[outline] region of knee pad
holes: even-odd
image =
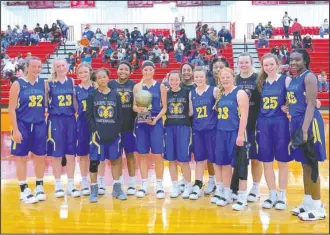
[[[90,165],[89,169],[90,173],[97,173],[98,169],[98,164],[99,166],[100,162],[99,160],[92,160],[90,161]]]

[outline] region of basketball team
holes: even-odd
[[[292,214],[305,221],[325,219],[326,214],[320,195],[320,178],[318,174],[318,164],[326,159],[324,125],[318,106],[317,93],[317,77],[309,70],[310,58],[305,49],[294,49],[290,57],[290,65],[297,75],[294,79],[278,73],[279,62],[276,56],[269,54],[262,56],[260,74],[254,72],[252,57],[247,53],[242,53],[238,59],[238,76],[219,59],[214,59],[208,71],[184,62],[178,71],[170,71],[168,78],[168,87],[153,79],[156,67],[150,60],[142,63],[142,80],[137,83],[129,79],[133,67],[126,61],[119,62],[116,79],[110,80],[110,71],[102,67],[94,71],[89,64],[81,63],[77,69],[77,75],[82,84],[75,85],[74,80],[67,76],[68,66],[65,59],[53,60],[51,77],[46,81],[38,78],[42,68],[42,62],[37,56],[26,59],[24,76],[15,81],[10,90],[9,111],[12,128],[11,153],[15,159],[20,191],[20,199],[27,204],[47,200],[43,185],[46,155],[52,159],[52,168],[55,179],[55,197],[60,198],[66,194],[73,197],[88,196],[90,202],[97,202],[99,195],[107,193],[104,181],[106,159],[110,160],[113,180],[112,197],[125,201],[128,195],[136,195],[139,199],[149,194],[148,175],[148,155],[152,154],[155,164],[156,181],[155,188],[157,199],[164,199],[166,195],[163,186],[164,160],[168,161],[172,184],[169,196],[174,199],[181,195],[183,199],[197,200],[203,195],[211,195],[210,202],[222,207],[232,204],[232,209],[238,211],[246,209],[249,202],[257,202],[260,197],[259,185],[263,172],[270,193],[261,208],[283,210],[287,208],[286,192],[288,184],[289,170],[288,163],[294,160],[302,163],[304,194],[302,203],[290,210]],[[247,192],[247,177],[241,177],[237,189],[232,188],[233,168],[238,165],[236,151],[242,147],[247,154],[246,162],[251,164],[253,183],[251,190]],[[35,162],[36,187],[33,194],[27,183],[27,157],[30,152]],[[139,107],[134,97],[142,89],[152,93],[152,103],[147,107]],[[124,152],[126,157],[129,176],[127,189],[123,188],[122,165]],[[74,184],[76,157],[79,158],[81,177],[80,191]],[[139,166],[141,177],[141,185],[135,187],[136,151],[139,155]],[[136,121],[137,113],[151,112],[152,120],[142,123]],[[62,166],[66,166],[68,179],[66,190],[61,182]],[[209,179],[204,190],[203,175],[207,165]],[[276,159],[278,166],[278,188],[273,166]],[[190,163],[193,158],[196,164],[192,172]],[[183,179],[178,181],[178,164]],[[194,181],[191,173],[195,172]]]

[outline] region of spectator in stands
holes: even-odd
[[[61,38],[61,31],[58,27],[53,34],[52,32],[51,39],[50,39],[53,45],[54,42],[58,42],[56,43],[60,42]]]
[[[102,63],[109,63],[110,61],[111,56],[113,52],[113,51],[110,44],[109,44],[107,48],[106,48],[103,56]]]
[[[56,19],[58,20],[56,20],[58,27],[59,25],[59,29],[60,28],[63,41],[64,44],[68,38],[68,30],[69,28],[67,24],[65,24],[63,20]]]
[[[280,60],[282,64],[286,64],[286,57],[288,50],[287,46],[284,44],[283,44],[280,49]]]
[[[310,34],[306,34],[306,35],[303,39],[302,44],[303,42],[303,48],[310,48],[314,51],[312,44],[312,37],[311,39]]]
[[[101,46],[100,41],[97,40],[95,35],[94,35],[91,40],[89,44],[91,50],[93,50],[99,52]]]
[[[201,47],[206,48],[208,46],[208,42],[209,42],[207,38],[206,39],[206,35],[202,35],[202,37],[200,43]]]
[[[288,38],[289,38],[289,28],[292,20],[291,17],[289,17],[287,12],[285,12],[285,14],[282,19],[283,29],[284,27],[285,37]],[[282,37],[283,39],[283,36]]]
[[[224,36],[224,35],[226,28],[225,26],[222,26],[221,30],[218,32],[218,36],[219,40],[223,38]]]
[[[18,65],[20,64],[18,64],[15,69],[16,76],[15,74],[16,78],[20,78],[24,77],[24,65],[22,64]]]
[[[51,29],[50,29],[53,34],[55,33],[55,32],[58,28],[56,23],[53,23]]]
[[[147,58],[148,51],[143,47],[138,47],[137,51],[136,55],[137,53],[137,59],[140,61],[145,61]]]
[[[13,31],[14,30],[12,30],[10,25],[7,25],[7,29],[5,33],[6,38],[7,37],[10,37]]]
[[[181,63],[183,55],[184,47],[184,46],[181,42],[180,40],[177,40],[175,45],[174,46],[174,52],[176,60],[179,63]]]
[[[326,34],[329,34],[329,24],[328,19],[324,19],[324,21],[321,26],[320,31],[320,37],[323,38],[324,38],[325,33]]]
[[[27,25],[23,25],[22,33],[27,32],[29,31],[27,27]]]
[[[22,29],[22,37],[20,43],[25,45],[29,45],[30,43],[30,32],[29,34],[28,30],[23,31]]]
[[[39,33],[39,32],[34,31],[30,36],[29,45],[36,44],[37,46],[40,40]]]
[[[153,52],[155,56],[155,62],[159,62],[160,60],[160,56],[162,52],[158,45],[156,44],[153,49]]]
[[[154,43],[154,36],[152,32],[148,32],[148,35],[147,33],[145,40],[146,38],[146,44],[149,49],[153,47]]]
[[[39,35],[43,33],[43,31],[42,26],[41,28],[39,23],[37,23],[36,25],[36,29],[35,27],[34,31],[39,33]]]
[[[135,40],[135,46],[138,47],[144,47],[144,39],[142,35],[141,34],[137,36]]]
[[[169,60],[169,56],[166,49],[165,48],[160,56],[160,61],[161,61],[160,63],[161,67],[166,68],[168,66]]]
[[[99,42],[100,40],[101,45],[103,42],[104,40],[105,42],[105,36],[107,36],[102,33],[100,28],[97,28],[94,35]]]
[[[116,28],[113,28],[113,31],[110,36],[110,43],[117,43],[117,41],[119,38],[119,34]]]
[[[128,29],[124,29],[124,33],[123,33],[126,38],[127,38],[129,43],[131,43],[131,39],[130,41],[131,35]]]
[[[168,78],[169,74],[168,72],[162,81],[162,84],[168,88],[169,90],[170,86],[168,82]]]
[[[205,53],[203,61],[205,65],[209,65],[209,63],[213,60],[213,56],[210,48],[207,48],[206,53]]]
[[[265,29],[262,24],[261,22],[256,26],[255,31],[255,33],[259,36]]]
[[[90,64],[92,60],[91,55],[90,53],[85,53],[87,54],[83,53],[82,55],[82,59],[81,62],[84,63],[89,63]]]
[[[186,45],[187,44],[189,39],[188,38],[186,34],[184,29],[181,29],[180,33],[180,37],[179,37],[181,42],[182,42],[185,47]]]
[[[268,39],[267,41],[266,36],[265,32],[264,32],[260,34],[259,37],[258,44],[258,48],[263,48],[261,47],[266,48],[268,47]]]
[[[132,59],[133,53],[134,53],[131,45],[128,45],[127,49],[126,50],[126,59],[127,61],[131,61]]]
[[[302,42],[298,39],[300,38],[295,38],[297,37],[293,38],[292,45],[292,47],[293,49],[302,48]]]
[[[21,30],[19,25],[15,25],[16,31],[19,35],[20,34],[22,33],[22,30]]]
[[[224,43],[231,43],[232,39],[232,36],[229,30],[227,28],[224,32]]]
[[[131,33],[131,42],[135,42],[136,41],[138,36],[141,36],[141,32],[139,31],[137,27],[134,27],[134,29]]]
[[[171,35],[168,35],[164,41],[164,47],[168,53],[172,52],[174,49],[173,43]]]
[[[75,64],[76,60],[73,54],[71,53],[69,53],[69,58],[65,59],[67,60],[68,67],[69,65],[69,69],[68,73],[75,73]]]
[[[16,58],[17,65],[20,66],[18,65],[23,65],[24,63],[24,59],[22,57],[22,53],[19,53]]]
[[[199,21],[195,27],[196,37],[196,41],[199,42],[200,42],[201,37],[202,33],[202,31],[201,33],[202,27],[203,25],[201,21]]]
[[[197,56],[193,59],[192,59],[190,63],[194,66],[194,68],[202,66],[204,66],[204,62],[201,60],[201,57],[198,53]]]
[[[90,30],[90,26],[91,25],[87,24],[82,35],[83,36],[87,35],[86,36],[89,42],[91,40],[94,35],[94,32]]]
[[[114,51],[111,56],[110,61],[112,68],[114,68],[118,67],[118,65],[121,59],[120,54],[118,51]]]
[[[10,77],[14,75],[15,69],[15,68],[17,64],[15,59],[12,59],[8,61],[5,65],[3,69],[5,77],[5,79],[10,79]]]
[[[210,32],[210,45],[216,47],[214,48],[218,48],[219,46],[219,39],[214,32]]]
[[[180,31],[184,22],[184,16],[182,16],[181,21],[180,23],[177,16],[176,18],[175,16],[174,27],[176,37],[176,39],[178,39],[180,34]]]
[[[269,38],[273,37],[272,36],[273,26],[271,25],[271,21],[269,21],[267,25],[265,27],[266,36]]]
[[[319,92],[323,92],[323,85],[325,89],[325,92],[328,92],[329,88],[329,84],[327,80],[327,76],[325,72],[326,71],[321,71],[321,72],[318,76],[318,90]]]
[[[301,34],[302,30],[302,26],[299,22],[298,24],[298,19],[296,18],[295,17],[294,22],[291,28],[293,33],[294,38],[298,38],[301,42],[302,40]]]
[[[271,49],[271,54],[272,54],[276,55],[279,60],[280,58],[280,50],[278,46],[277,45]]]
[[[45,38],[47,41],[50,35],[51,30],[48,25],[49,24],[44,24],[44,26],[42,34],[40,34],[41,39],[42,38]]]
[[[130,62],[134,69],[138,69],[139,67],[138,58],[137,60],[137,55],[138,54],[134,53],[133,52],[132,59]]]
[[[155,62],[155,55],[151,49],[149,52],[148,50],[147,59],[148,60],[149,60],[153,62],[154,64]]]

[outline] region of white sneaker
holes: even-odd
[[[78,197],[82,196],[81,195],[80,191],[76,189],[74,185],[73,184],[69,185],[71,184],[68,184],[67,189],[67,195],[69,195],[75,198]]]
[[[230,190],[224,190],[222,195],[220,197],[216,203],[218,206],[226,206],[228,204],[233,202],[232,197],[232,191]]]
[[[90,186],[88,181],[86,181],[82,180],[81,183],[81,193],[83,196],[87,196],[90,195]]]
[[[181,192],[181,189],[180,191],[179,186],[176,186],[172,185],[170,197],[173,198],[177,198]]]
[[[204,194],[209,195],[213,193],[216,189],[215,181],[214,180],[210,181],[209,179],[207,187],[204,191]]]
[[[24,191],[20,193],[20,200],[21,200],[28,204],[33,204],[38,202],[37,196],[36,198],[32,193],[32,192],[29,188],[25,188],[25,190]]]
[[[248,195],[247,200],[249,202],[256,202],[260,197],[260,193],[259,186],[257,186],[253,185]]]
[[[269,194],[268,200],[267,198],[262,204],[262,208],[269,209],[273,208],[275,206],[276,202],[276,200],[272,200]]]
[[[157,184],[156,189],[156,197],[159,199],[163,199],[165,198],[165,194],[164,189],[162,184]]]
[[[216,204],[219,199],[223,196],[223,190],[221,189],[216,189],[216,190],[213,196],[210,201],[212,202],[210,203]]]
[[[63,187],[63,185],[61,184],[57,185],[55,185],[55,196],[56,198],[60,198],[64,197],[65,193]]]
[[[182,179],[179,183],[179,186],[181,193],[184,192],[186,183],[183,177]]]
[[[326,214],[325,209],[323,203],[320,208],[316,209],[314,209],[301,213],[298,215],[299,219],[303,220],[304,221],[309,221],[322,220],[326,218]]]
[[[104,181],[105,180],[100,180],[99,178],[98,183],[98,195],[105,195],[106,193],[106,187]]]
[[[278,192],[277,193],[277,200],[275,205],[275,209],[280,210],[285,210],[287,208],[287,204],[285,192],[281,191],[280,191]]]
[[[310,210],[312,210],[312,206],[311,203],[309,203],[305,201],[303,203],[296,207],[292,209],[291,210],[291,214],[295,216],[297,216],[302,213],[306,212]]]
[[[201,197],[201,189],[198,187],[200,186],[194,185],[191,193],[189,196],[189,199],[192,200],[196,200]]]
[[[182,198],[184,199],[188,199],[190,194],[192,193],[192,187],[191,183],[186,183],[184,188],[184,192],[182,194]]]
[[[136,193],[136,186],[134,185],[128,185],[127,194],[128,195],[135,195]]]
[[[246,191],[243,195],[243,193],[239,193],[237,199],[236,203],[233,204],[232,207],[233,210],[240,211],[244,210],[247,206],[247,202]]]
[[[147,186],[144,186],[142,184],[139,190],[138,189],[136,193],[136,197],[141,198],[145,197],[148,193]]]
[[[39,202],[40,201],[45,201],[46,199],[46,195],[44,191],[43,185],[39,185],[37,186],[36,186],[35,190],[35,194]]]
[[[232,200],[235,201],[238,199],[238,192],[233,192],[232,195]]]

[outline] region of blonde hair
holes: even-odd
[[[92,66],[88,63],[82,62],[84,63],[79,64],[79,65],[76,70],[78,72],[80,68],[81,68],[85,67],[89,69],[90,74],[92,74],[93,70]]]
[[[219,96],[216,100],[214,107],[215,111],[217,108],[217,106],[220,100],[224,94],[225,91],[223,87],[220,82],[220,81],[216,81],[218,82],[218,86],[216,87],[218,87],[220,92],[219,91]],[[220,73],[219,80],[220,80],[220,78],[223,72],[227,72],[231,74],[233,77],[233,81],[234,85],[236,85],[235,76],[235,74],[233,70],[227,67],[223,69],[222,69]]]
[[[279,61],[276,55],[269,53],[268,53],[264,55],[260,61],[261,65],[261,67],[257,80],[257,87],[260,92],[261,92],[262,88],[263,88],[263,84],[266,79],[268,76],[266,72],[264,71],[263,66],[263,61],[266,59],[273,58],[278,66],[280,65]]]
[[[40,58],[35,56],[31,56],[31,57],[26,58],[24,65],[24,76],[27,76],[28,70],[29,65],[32,60],[36,60],[41,62],[41,59]]]
[[[56,79],[57,74],[56,76],[55,66],[55,63],[58,61],[63,61],[61,60],[65,61],[66,65],[67,64],[67,60],[66,62],[65,58],[55,58],[52,63],[51,70],[51,75],[48,80],[50,82],[54,82]]]

